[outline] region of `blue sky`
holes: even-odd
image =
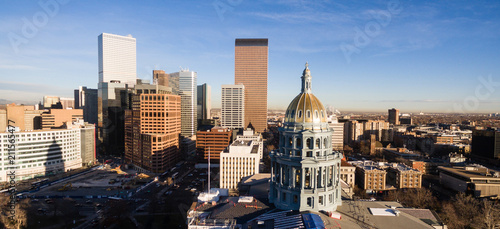
[[[212,86],[212,107],[220,107],[220,85],[234,83],[234,38],[269,38],[268,99],[269,109],[284,109],[300,90],[300,78],[305,62],[309,62],[313,80],[313,92],[325,105],[334,107],[342,111],[384,111],[395,106],[403,112],[461,112],[472,113],[500,111],[500,2],[455,1],[451,2],[417,1],[339,1],[265,0],[261,1],[239,0],[177,1],[78,1],[74,0],[4,1],[0,5],[0,99],[31,101],[39,101],[45,94],[72,98],[74,89],[81,85],[97,88],[97,36],[103,32],[124,35],[130,34],[137,39],[137,72],[139,78],[151,79],[152,69],[162,69],[168,72],[178,71],[180,66],[198,72],[198,84],[207,83]],[[47,12],[42,5],[57,2],[57,11],[52,4]],[[27,25],[32,25],[36,30],[29,30]]]

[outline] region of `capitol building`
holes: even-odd
[[[307,62],[301,78],[302,82],[301,93],[292,100],[286,111],[283,126],[279,131],[279,149],[271,153],[271,177],[269,199],[277,208],[287,210],[335,211],[341,203],[340,167],[342,154],[332,150],[332,131],[329,126],[325,106],[312,94],[311,85],[312,78]]]

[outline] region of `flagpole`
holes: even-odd
[[[210,147],[209,145],[209,149],[208,162],[208,193],[210,193]]]

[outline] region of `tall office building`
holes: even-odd
[[[163,86],[169,86],[169,74],[167,74],[162,70],[153,70],[153,79],[156,85],[157,84]]]
[[[165,171],[170,168],[181,159],[179,135],[181,131],[181,97],[177,95],[172,95],[170,88],[164,86],[144,84],[137,84],[134,89],[134,93],[132,97],[132,109],[125,111],[125,161],[134,165],[141,169],[156,173],[160,173]]]
[[[244,127],[245,101],[245,87],[242,83],[238,85],[222,85],[222,98],[221,121],[221,125],[222,127],[235,129]]]
[[[195,135],[197,128],[197,101],[196,103],[197,95],[197,73],[192,71],[186,70],[180,70],[182,71],[168,74],[174,79],[178,77],[178,82],[179,94],[181,97],[181,135],[187,137]],[[172,84],[172,90],[175,95],[175,91]]]
[[[398,125],[400,124],[399,121],[399,110],[394,108],[388,110],[388,121],[389,123],[394,125]]]
[[[43,99],[43,107],[47,109],[50,108],[51,108],[52,105],[57,105],[55,104],[60,103],[60,97],[56,96],[44,96]]]
[[[97,104],[98,106],[98,90],[85,87],[86,86],[80,86],[79,89],[74,89],[74,97],[75,109],[83,109],[83,117],[86,122],[93,124],[97,124],[98,109]]]
[[[199,120],[210,119],[211,101],[211,86],[205,83],[206,84],[198,85],[197,88],[197,119]]]
[[[344,123],[339,123],[337,118],[334,114],[328,118],[328,124],[332,131],[332,146],[333,150],[339,151],[343,151],[344,143]]]
[[[136,55],[136,39],[131,36],[132,35],[123,36],[105,33],[98,36],[98,61],[99,83],[104,82],[118,81],[121,83],[125,83],[131,85],[135,85],[137,76]]]
[[[257,132],[263,132],[267,127],[267,95],[268,61],[268,39],[236,39],[235,44],[235,84],[243,84],[245,87],[245,115],[244,126],[246,126],[250,123],[253,125]]]

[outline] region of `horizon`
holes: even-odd
[[[102,33],[133,36],[137,42],[137,78],[152,81],[152,70],[163,70],[167,73],[176,72],[182,66],[198,73],[198,85],[206,83],[212,87],[212,108],[220,108],[221,84],[234,84],[234,41],[238,38],[269,38],[268,85],[268,110],[285,110],[290,101],[300,92],[300,78],[305,62],[309,62],[313,83],[313,92],[326,107],[333,107],[342,112],[385,112],[394,106],[402,113],[439,113],[480,114],[498,113],[500,109],[500,69],[496,66],[500,61],[500,2],[479,3],[473,2],[460,3],[384,1],[370,2],[337,2],[327,1],[308,3],[304,1],[235,1],[216,0],[170,4],[163,2],[132,3],[119,5],[115,2],[48,1],[49,5],[39,2],[5,3],[0,18],[5,22],[0,29],[5,36],[0,44],[0,76],[0,103],[16,101],[38,103],[45,94],[73,98],[73,90],[81,86],[97,89],[97,37]]]

